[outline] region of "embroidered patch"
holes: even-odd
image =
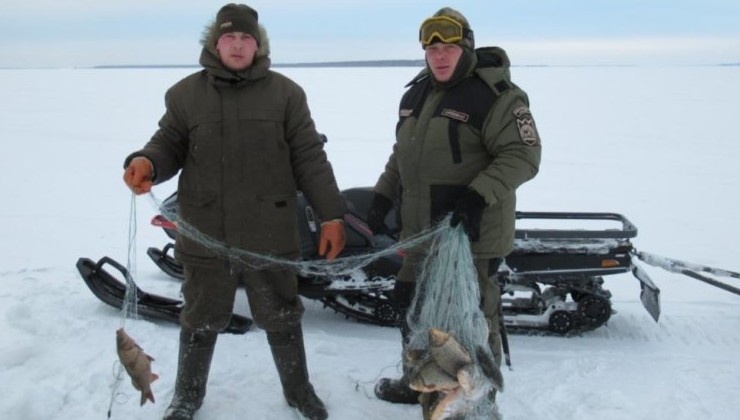
[[[517,118],[517,124],[519,131],[520,137],[523,142],[529,146],[534,146],[539,143],[539,139],[537,131],[533,120],[530,116],[529,118]]]
[[[402,117],[407,117],[411,115],[412,115],[413,111],[412,109],[401,109],[399,112],[399,116]]]
[[[517,118],[520,118],[525,115],[530,114],[531,114],[527,106],[522,106],[517,107],[513,112],[514,114]]]
[[[230,21],[226,21],[228,22],[225,22],[220,25],[220,29],[224,29],[232,27],[233,23]]]
[[[449,118],[463,122],[468,122],[470,115],[462,112],[457,111],[450,109],[443,109],[441,113],[441,115]]]
[[[536,146],[539,142],[539,136],[535,125],[534,120],[528,107],[524,105],[521,105],[514,110],[513,113],[515,115],[521,140],[529,146]]]

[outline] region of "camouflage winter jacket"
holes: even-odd
[[[174,85],[166,92],[166,111],[159,123],[159,129],[143,149],[129,156],[125,165],[135,156],[145,156],[154,163],[157,184],[174,177],[181,169],[178,186],[179,215],[202,233],[236,248],[275,255],[294,256],[298,255],[300,241],[296,213],[297,189],[303,192],[322,220],[341,218],[345,211],[345,203],[339,192],[334,176],[308,108],[305,93],[297,84],[281,74],[271,71],[269,57],[259,54],[252,67],[236,74],[223,67],[213,48],[206,46],[202,52],[200,62],[204,69],[185,78]],[[176,242],[176,258],[187,264],[216,264],[216,255],[180,234]]]
[[[413,80],[401,101],[394,148],[374,191],[394,199],[400,190],[402,238],[418,233],[453,210],[457,200],[469,187],[479,193],[488,204],[482,216],[480,240],[471,244],[474,255],[481,258],[503,257],[512,251],[515,227],[516,189],[537,174],[540,162],[541,146],[531,113],[526,93],[510,81],[509,59],[501,48],[491,47],[466,52],[469,68],[457,79],[442,85],[433,81],[427,68]]]

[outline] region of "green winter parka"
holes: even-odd
[[[179,215],[203,234],[236,248],[259,253],[296,257],[301,249],[297,218],[297,191],[301,190],[322,220],[341,219],[346,210],[345,203],[339,192],[333,172],[310,114],[305,94],[301,87],[283,75],[270,70],[270,58],[265,54],[258,54],[252,66],[237,74],[223,67],[211,41],[206,41],[199,60],[204,69],[184,78],[169,89],[165,95],[166,111],[159,123],[159,128],[143,149],[128,156],[125,165],[136,156],[145,156],[154,164],[156,185],[173,177],[181,170],[178,183]],[[214,253],[180,234],[176,242],[176,258],[185,264],[204,265],[222,264]]]
[[[427,67],[414,79],[401,101],[393,151],[374,189],[378,193],[392,199],[400,195],[402,239],[420,232],[440,220],[453,209],[458,198],[469,189],[473,189],[485,199],[487,205],[482,216],[480,239],[472,244],[473,255],[478,258],[505,257],[513,248],[515,225],[516,189],[538,173],[542,146],[530,111],[527,94],[510,80],[509,60],[504,50],[494,47],[464,51],[467,56],[462,65],[468,64],[459,77],[445,84],[435,83]]]

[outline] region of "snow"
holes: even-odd
[[[96,299],[80,278],[74,264],[80,256],[96,260],[105,255],[127,263],[131,196],[121,181],[123,157],[149,140],[163,111],[164,90],[192,69],[56,69],[52,70],[0,70],[0,110],[1,166],[0,249],[0,418],[13,420],[58,419],[96,420],[107,417],[116,363],[114,332],[122,323],[121,313]],[[623,213],[638,227],[637,250],[738,272],[737,239],[740,228],[737,163],[740,153],[736,125],[740,99],[740,67],[514,67],[513,80],[528,91],[544,147],[541,174],[519,190],[519,209],[530,211],[594,211]],[[740,376],[740,297],[676,273],[645,266],[662,293],[662,316],[657,324],[640,305],[638,281],[628,274],[606,277],[605,286],[612,291],[616,314],[600,329],[572,337],[510,335],[513,369],[504,371],[507,388],[498,401],[506,420],[552,419],[583,420],[674,420],[735,418],[739,408]],[[405,83],[418,72],[414,68],[280,69],[305,87],[318,129],[328,135],[327,150],[342,188],[371,185],[380,173],[391,149],[399,99]],[[311,379],[334,419],[421,419],[419,407],[387,404],[372,397],[372,386],[379,377],[399,374],[400,335],[394,329],[360,324],[322,308],[317,302],[305,300],[304,330]],[[244,334],[219,336],[206,399],[197,419],[293,419],[299,416],[285,404],[263,331]],[[153,370],[162,377],[152,385],[157,403],[139,407],[137,393],[126,378],[118,387],[111,413],[113,419],[160,419],[172,395],[176,371],[178,325],[128,319],[125,328],[154,359]],[[147,197],[135,199],[136,234],[132,273],[142,289],[177,298],[180,284],[157,269],[145,254],[147,246],[163,246],[168,238],[148,221],[157,211]],[[176,188],[173,181],[154,189],[161,200]],[[240,292],[235,311],[249,315],[246,299]]]

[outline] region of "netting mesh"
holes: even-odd
[[[417,280],[416,292],[407,316],[407,321],[411,332],[406,351],[426,351],[429,347],[429,330],[435,328],[450,334],[469,352],[475,366],[474,388],[477,392],[466,402],[467,418],[493,419],[497,417],[495,404],[485,395],[493,388],[502,389],[502,379],[488,343],[489,327],[480,306],[481,298],[478,283],[478,278],[468,238],[461,226],[451,228],[447,219],[440,223],[442,227],[434,237],[422,266],[422,270]]]
[[[480,306],[481,300],[476,271],[468,238],[461,226],[452,229],[449,224],[449,217],[435,226],[386,248],[370,253],[338,258],[330,262],[325,260],[297,260],[262,254],[235,248],[204,234],[180,218],[177,213],[167,209],[151,192],[151,198],[165,217],[176,224],[178,233],[190,238],[218,255],[240,263],[251,269],[289,268],[304,276],[337,276],[355,273],[374,260],[422,245],[429,246],[417,284],[417,290],[408,313],[408,322],[411,332],[408,349],[425,351],[429,348],[428,333],[430,329],[435,328],[451,334],[469,352],[474,365],[473,386],[476,395],[467,395],[464,408],[467,419],[490,419],[499,418],[494,401],[485,397],[491,389],[501,390],[503,381],[488,344],[488,325]]]
[[[433,237],[445,227],[439,226],[426,230],[386,248],[381,249],[372,253],[359,254],[338,258],[330,262],[323,259],[311,260],[298,260],[257,253],[242,249],[234,248],[199,231],[193,226],[181,219],[177,213],[170,210],[150,192],[150,196],[163,216],[177,225],[177,232],[200,244],[211,251],[224,258],[241,263],[244,267],[252,269],[268,269],[272,268],[293,269],[301,276],[330,276],[351,275],[372,262],[383,257],[396,254],[403,250],[413,248]]]

